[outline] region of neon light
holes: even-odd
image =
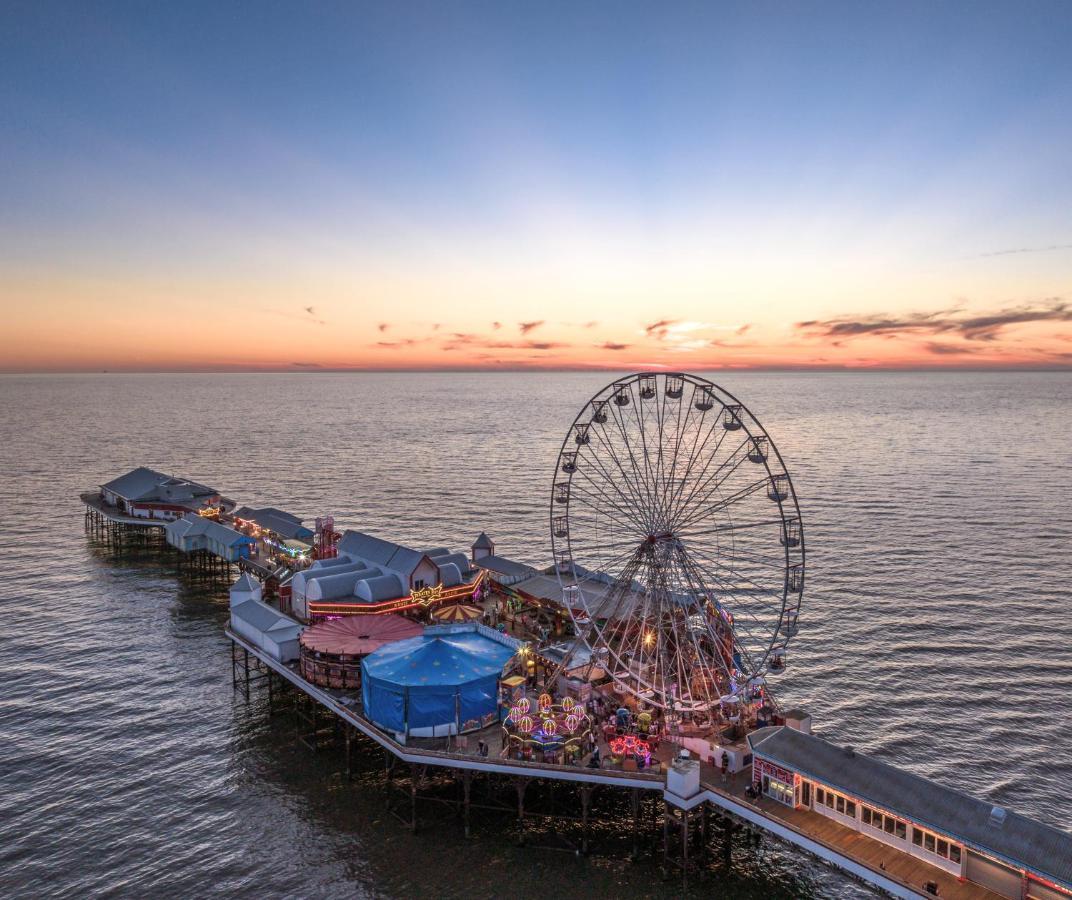
[[[646,765],[650,763],[651,750],[648,742],[631,734],[617,737],[610,740],[609,745],[612,752],[619,756],[629,756],[640,755],[644,760]]]

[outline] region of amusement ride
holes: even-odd
[[[608,384],[586,403],[568,430],[558,456],[551,500],[551,531],[556,571],[577,632],[589,652],[590,664],[605,668],[641,706],[662,710],[667,717],[720,718],[734,723],[774,709],[766,678],[785,669],[787,645],[797,632],[805,568],[805,549],[801,515],[790,475],[770,435],[752,412],[724,388],[690,373],[637,373]]]

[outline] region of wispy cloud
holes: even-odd
[[[621,351],[629,349],[630,345],[629,344],[607,341],[603,343],[596,345],[598,348],[610,351]]]
[[[839,317],[823,320],[810,320],[796,323],[796,328],[809,336],[828,338],[840,341],[862,336],[886,336],[954,334],[971,341],[995,341],[1007,327],[1019,324],[1048,321],[1072,321],[1072,312],[1061,298],[1051,298],[1040,304],[1008,307],[986,315],[970,315],[959,309],[946,309],[933,312],[893,316],[881,314],[861,317]]]
[[[492,325],[493,330],[500,330],[502,327],[502,323],[498,321],[496,321],[491,323]]]
[[[386,332],[390,327],[390,323],[382,322],[377,325],[377,327],[380,333]]]
[[[978,345],[960,344],[953,344],[931,341],[933,342],[927,342],[924,346],[927,351],[936,355],[969,355],[981,352],[984,348]]]
[[[294,367],[303,368],[319,368],[322,366],[318,363],[312,362],[292,362],[290,365]]]
[[[535,329],[538,328],[544,324],[544,320],[536,320],[538,321],[524,322],[519,323],[519,330],[522,335],[526,335]]]
[[[675,324],[679,320],[669,319],[662,319],[644,326],[644,333],[649,337],[653,337],[660,340],[665,339],[669,332],[668,330],[670,326]]]
[[[326,325],[325,321],[316,316],[315,306],[303,306],[301,312],[271,308],[264,308],[261,311],[267,314],[305,322],[307,324]]]
[[[983,258],[1005,256],[1010,255],[1042,253],[1072,249],[1072,244],[1053,244],[1053,245],[1030,247],[1023,247],[1006,249],[988,252],[980,254],[975,258]]]

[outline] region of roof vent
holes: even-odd
[[[998,806],[994,806],[991,810],[989,818],[989,825],[997,829],[1001,829],[1003,826],[1006,818],[1007,812],[1005,808]]]

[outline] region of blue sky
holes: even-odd
[[[494,318],[536,318],[588,296],[601,313],[617,289],[638,328],[649,318],[726,319],[734,303],[765,304],[787,319],[932,309],[957,301],[982,311],[1065,297],[1072,273],[1072,179],[1072,5],[1065,3],[584,4],[96,4],[8,3],[1,43],[0,303],[29,298],[68,312],[94,283],[116,284],[117,308],[129,315],[136,293],[158,317],[168,304],[160,285],[184,284],[188,294],[241,305],[265,286],[285,283],[359,333],[389,310],[427,321],[449,284],[483,310],[493,295],[510,308]],[[669,290],[650,311],[619,282]],[[535,278],[541,292],[516,299]],[[357,285],[346,309],[346,283]]]

